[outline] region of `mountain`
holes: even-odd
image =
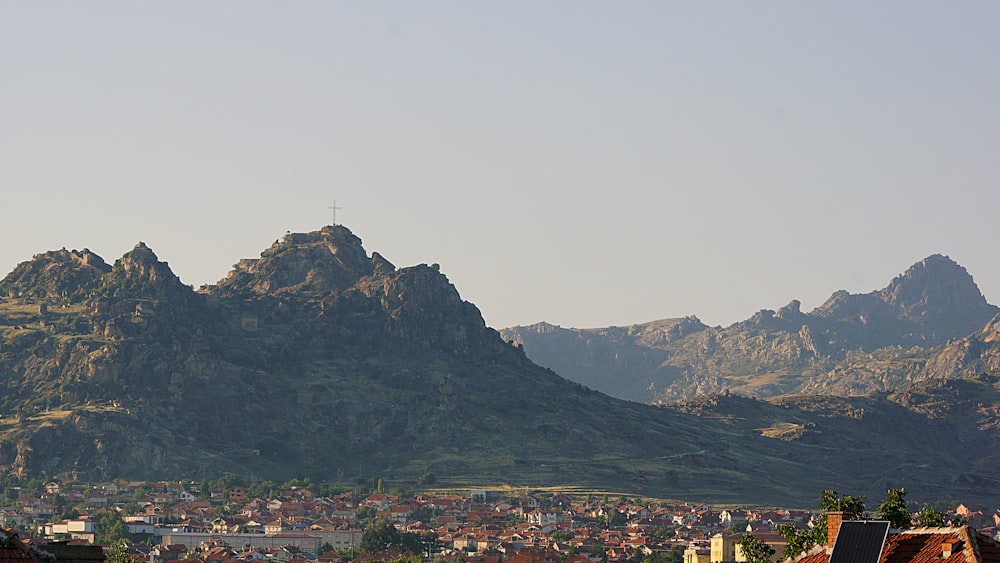
[[[202,478],[234,471],[249,479],[307,476],[349,483],[376,475],[412,480],[428,470],[451,482],[561,482],[566,479],[612,487],[655,490],[680,479],[673,468],[685,453],[701,451],[705,433],[695,421],[676,421],[668,411],[616,400],[565,380],[533,363],[486,326],[476,306],[464,301],[435,264],[398,268],[375,252],[369,256],[358,237],[341,225],[309,233],[289,234],[253,259],[240,261],[223,281],[197,291],[185,284],[142,242],[110,266],[88,251],[60,251],[36,255],[0,282],[0,470],[20,476],[71,475],[82,479],[133,478]]]
[[[0,472],[16,476],[103,479],[205,479],[229,472],[250,480],[304,476],[348,485],[377,476],[405,486],[430,470],[447,486],[496,485],[586,487],[669,498],[811,506],[818,491],[828,487],[877,497],[887,485],[905,485],[915,498],[975,498],[981,502],[1000,501],[994,468],[1000,454],[997,425],[1000,402],[997,379],[977,374],[960,380],[927,379],[899,393],[847,398],[801,396],[763,401],[726,393],[712,393],[661,407],[614,399],[530,362],[521,348],[506,343],[433,264],[397,268],[341,225],[309,233],[289,233],[255,258],[240,261],[223,281],[197,290],[184,284],[143,242],[110,265],[88,251],[57,251],[36,255],[0,281]],[[689,317],[609,334],[649,355],[716,331]],[[940,365],[978,365],[967,350],[989,350],[997,331],[991,329],[969,341],[951,340],[965,355],[940,352]],[[794,314],[789,310],[760,319],[768,327]]]
[[[843,395],[891,391],[906,382],[926,376],[923,365],[935,347],[983,328],[1000,310],[987,302],[966,270],[946,256],[932,255],[910,267],[881,290],[859,295],[837,290],[824,304],[805,314],[796,299],[776,311],[763,309],[747,320],[725,327],[707,327],[694,317],[661,320],[639,325],[593,329],[565,329],[544,323],[501,330],[505,339],[523,347],[530,359],[572,380],[617,397],[643,402],[670,401],[729,389],[747,395],[770,397],[804,392]]]

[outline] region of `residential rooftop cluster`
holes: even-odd
[[[0,525],[27,547],[45,552],[47,546],[106,544],[125,537],[133,559],[156,563],[180,562],[235,563],[270,560],[282,563],[333,563],[387,561],[404,557],[474,563],[610,563],[629,561],[652,563],[718,563],[747,560],[737,542],[746,531],[775,548],[772,562],[781,558],[785,541],[776,530],[779,525],[790,523],[803,530],[813,525],[821,515],[808,511],[773,508],[714,508],[706,504],[653,501],[616,495],[472,491],[410,494],[403,491],[360,493],[356,490],[334,491],[308,486],[249,487],[233,484],[212,490],[203,483],[122,481],[95,485],[48,483],[38,487],[8,488],[0,505]],[[962,503],[951,512],[984,538],[996,537],[1000,511]],[[365,531],[376,522],[388,522],[398,535],[411,543],[366,544]],[[255,496],[266,488],[268,495]]]

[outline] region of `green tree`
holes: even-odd
[[[667,563],[682,563],[684,558],[683,554],[684,550],[679,547],[673,547],[668,551],[666,556],[667,560]]]
[[[96,543],[107,545],[112,545],[121,540],[126,539],[126,527],[119,513],[112,511],[100,515],[96,523]]]
[[[400,533],[388,519],[382,518],[376,520],[366,528],[362,535],[359,548],[366,553],[372,554],[392,548],[415,554],[419,554],[427,551],[428,544],[437,540],[436,534],[432,532],[423,535],[416,533]]]
[[[129,552],[128,542],[124,539],[119,539],[111,544],[109,550],[107,560],[108,563],[134,563]]]
[[[374,520],[377,513],[376,509],[370,506],[362,506],[356,509],[356,514],[358,521],[369,521]]]
[[[674,526],[663,525],[658,527],[653,531],[651,535],[659,540],[664,541],[674,536],[676,529]]]
[[[433,484],[436,482],[436,477],[433,472],[427,472],[423,474],[418,478],[418,483],[426,485]]]
[[[268,480],[252,484],[248,489],[248,496],[252,498],[275,498],[278,494],[278,486],[272,481]]]
[[[405,497],[409,497],[410,493],[403,487],[399,486],[395,486],[388,490],[388,494],[392,496]]]
[[[944,514],[935,508],[929,505],[924,505],[921,509],[918,516],[919,522],[921,526],[931,527],[944,525]]]
[[[826,543],[828,531],[827,516],[828,512],[844,512],[844,519],[858,519],[865,513],[864,497],[840,496],[835,490],[822,490],[819,506],[822,516],[811,529],[799,530],[791,523],[779,525],[777,532],[788,542],[784,553],[784,557],[792,557],[810,550],[814,545]]]
[[[836,491],[828,489],[821,493],[820,509],[824,512],[843,512],[845,519],[856,519],[861,517],[865,511],[864,496],[858,497],[854,497],[847,495],[840,496]]]
[[[149,489],[145,485],[141,485],[135,489],[132,495],[132,501],[138,501],[148,497],[150,494]]]
[[[653,551],[642,558],[642,563],[668,563],[668,558],[664,553]]]
[[[600,543],[594,543],[591,547],[589,553],[590,559],[599,563],[607,563],[607,555],[605,547]]]
[[[864,496],[854,497],[847,495],[840,496],[836,491],[828,489],[822,491],[819,507],[823,514],[813,527],[812,534],[813,544],[821,544],[826,543],[828,535],[828,522],[827,513],[832,512],[842,512],[845,520],[859,519],[865,514]]]
[[[911,527],[911,518],[907,508],[905,498],[906,492],[903,488],[887,490],[886,500],[879,505],[878,510],[878,515],[879,519],[889,521],[891,526],[898,529]]]
[[[777,531],[786,541],[787,545],[784,552],[784,557],[794,557],[808,550],[818,543],[814,530],[810,529],[806,530],[798,530],[794,524],[790,523],[786,523],[778,526]]]
[[[577,535],[571,530],[557,530],[552,532],[549,536],[552,541],[559,542],[567,542]]]
[[[743,535],[738,543],[747,563],[768,563],[770,557],[774,555],[775,551],[773,547],[756,538],[750,533]]]
[[[365,552],[371,554],[386,550],[390,547],[399,545],[400,539],[400,533],[388,519],[380,518],[371,523],[362,534],[360,542],[360,549]]]

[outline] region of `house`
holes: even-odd
[[[736,547],[741,537],[739,534],[717,534],[710,539],[710,563],[718,563],[735,561],[736,557]]]
[[[692,546],[684,550],[683,559],[684,563],[710,563],[710,550],[708,549]]]
[[[240,501],[245,500],[248,493],[248,489],[242,486],[234,485],[227,490],[229,500],[234,501]]]
[[[80,518],[53,523],[46,523],[43,527],[45,537],[52,539],[61,538],[81,539],[94,542],[95,538],[96,528],[95,522],[86,517],[80,517]]]
[[[785,563],[836,563],[840,561],[851,561],[855,563],[1000,563],[1000,542],[981,533],[969,526],[949,527],[928,527],[905,530],[892,534],[888,534],[888,522],[840,521],[838,514],[830,514],[828,542],[814,547],[805,553],[790,559]],[[881,524],[886,532],[880,537],[867,531],[874,524]]]

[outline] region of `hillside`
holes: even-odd
[[[644,402],[669,401],[729,390],[749,396],[770,397],[799,393],[820,393],[841,396],[891,391],[908,382],[930,377],[951,377],[973,371],[956,367],[946,374],[941,359],[930,372],[924,366],[937,347],[982,329],[1000,310],[987,302],[966,270],[946,256],[932,255],[909,268],[882,289],[859,295],[837,290],[822,306],[804,314],[797,299],[776,311],[763,309],[748,319],[726,327],[707,327],[695,317],[662,320],[639,325],[593,329],[565,329],[544,323],[501,330],[504,339],[522,346],[530,359],[572,380],[617,397]]]
[[[376,476],[407,484],[429,470],[449,485],[495,484],[584,486],[680,499],[812,505],[818,490],[829,487],[877,496],[885,484],[905,484],[915,497],[992,499],[998,403],[995,381],[977,376],[941,387],[915,387],[906,394],[835,400],[811,397],[764,401],[713,393],[662,408],[610,398],[532,363],[519,348],[505,342],[433,264],[398,268],[340,225],[314,232],[288,234],[254,259],[241,260],[224,280],[196,291],[182,282],[143,242],[110,265],[89,251],[53,251],[34,256],[0,282],[0,471],[20,476],[70,476],[80,479],[201,479],[235,471],[248,479],[285,479],[298,474],[346,484]],[[665,322],[626,337],[638,347],[684,342],[713,331],[692,319]],[[972,365],[968,357],[944,354],[923,365]],[[969,347],[989,348],[994,332],[984,332]]]

